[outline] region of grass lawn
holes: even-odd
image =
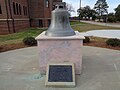
[[[12,34],[4,35],[0,35],[0,43],[1,41],[0,45],[11,44],[17,43],[21,43],[23,39],[23,38],[28,37],[30,36],[35,37],[45,30],[45,29],[31,28],[28,29],[22,32]]]
[[[120,28],[118,28],[107,26],[96,25],[85,23],[83,23],[79,22],[81,23],[77,22],[72,22],[72,25],[71,25],[73,29],[79,31],[80,32],[84,32],[92,30],[97,30],[110,29],[115,29],[120,30]],[[76,23],[76,24],[75,25],[75,23]]]
[[[77,25],[82,25],[87,24],[87,23],[76,21],[70,21],[70,25],[72,26]]]
[[[41,33],[42,32],[46,30],[47,29],[35,28],[30,28],[22,32],[12,34],[4,35],[0,35],[0,46],[2,46],[2,47],[6,45],[10,45],[9,46],[13,44],[17,44],[22,43],[23,38],[30,36],[35,37]],[[109,27],[107,26],[102,26],[90,24],[81,22],[72,22],[70,23],[73,29],[79,31],[79,32],[83,32],[87,31],[101,29],[99,30],[106,29],[119,29],[120,31],[120,28]],[[96,39],[94,40],[100,40],[98,39],[94,38]]]

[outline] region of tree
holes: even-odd
[[[100,20],[104,14],[108,14],[108,12],[107,8],[109,7],[106,1],[107,0],[98,0],[95,5],[94,8],[98,14],[99,20],[100,22]]]
[[[109,13],[108,16],[108,22],[116,22],[116,18],[114,13]]]
[[[90,6],[89,7],[88,5],[84,7],[77,10],[78,13],[81,19],[83,19],[84,17],[85,20],[90,19],[91,16],[93,20],[94,18],[95,20],[96,14],[95,10],[91,9]]]
[[[115,7],[115,15],[118,21],[120,21],[120,3],[116,9]]]
[[[72,5],[73,4],[66,3],[66,8],[69,13],[70,17],[71,16],[71,12],[75,12],[75,10]]]

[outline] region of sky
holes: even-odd
[[[80,5],[78,4],[80,4],[80,0],[63,0],[63,2],[66,2],[72,5],[75,10],[76,11],[72,13],[71,12],[72,16],[77,16],[77,9],[78,9]],[[106,0],[109,7],[108,10],[109,14],[111,12],[114,12],[114,9],[120,4],[120,0]],[[92,8],[94,8],[94,6],[97,1],[98,0],[81,0],[82,4],[81,3],[81,7],[83,7],[87,5],[91,7]]]

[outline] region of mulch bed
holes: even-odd
[[[18,43],[16,44],[5,45],[1,45],[0,48],[0,52],[5,52],[6,51],[13,50],[21,48],[24,48],[28,46],[26,46],[22,43]]]
[[[112,49],[116,50],[120,50],[120,47],[113,47],[108,45],[104,42],[92,41],[89,43],[84,43],[85,46],[91,46],[104,48]]]
[[[27,47],[29,46],[26,46],[22,43],[17,43],[17,44],[3,45],[0,46],[0,52],[5,52],[6,51],[18,49]],[[96,47],[107,48],[116,50],[120,50],[120,47],[115,47],[109,46],[104,42],[92,41],[89,43],[84,43],[84,46],[92,46]]]

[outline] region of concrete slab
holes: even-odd
[[[97,30],[87,31],[85,34],[88,36],[93,36],[107,38],[115,38],[120,39],[120,30],[114,30],[110,29],[108,30]]]
[[[60,89],[65,90],[120,90],[120,51],[107,49],[102,48],[90,47],[85,47],[87,46],[83,47],[83,68],[82,73],[79,77],[79,75],[76,76],[76,84],[77,84],[75,88],[46,88],[44,84],[45,82],[45,76],[42,76],[39,71],[38,54],[37,47],[33,47],[15,50],[2,53],[0,53],[0,90],[62,90]]]

